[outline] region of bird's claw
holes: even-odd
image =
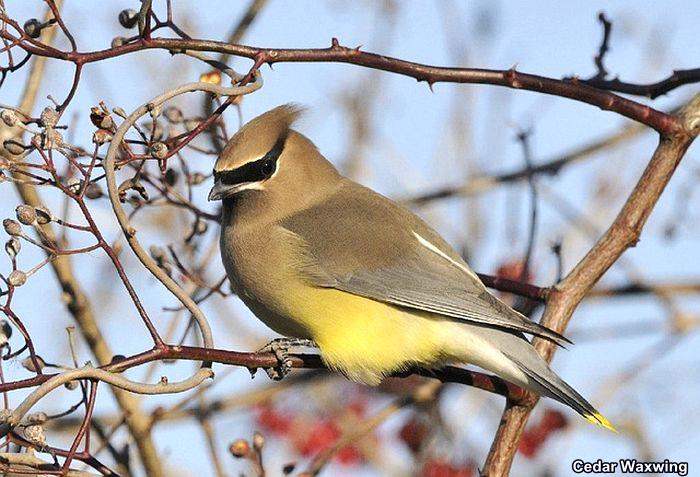
[[[295,338],[279,338],[273,340],[262,348],[257,351],[257,353],[273,353],[277,359],[277,366],[263,369],[271,379],[277,381],[282,380],[292,370],[292,360],[289,354],[291,348],[296,347],[318,347],[312,340]]]

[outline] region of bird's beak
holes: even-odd
[[[210,191],[208,196],[208,200],[211,201],[221,200],[227,196],[235,191],[229,190],[236,188],[233,186],[228,186],[224,184],[220,181],[216,181],[214,185]]]
[[[249,189],[253,183],[249,182],[245,182],[233,185],[228,185],[223,183],[219,180],[217,180],[211,190],[208,196],[208,200],[211,201],[221,200],[225,198],[229,197],[243,190]]]

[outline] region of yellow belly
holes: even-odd
[[[300,285],[286,294],[284,311],[273,319],[278,320],[283,316],[305,331],[319,346],[323,359],[330,368],[340,371],[354,381],[376,386],[385,375],[414,365],[429,366],[449,360],[457,355],[463,354],[464,350],[455,349],[455,331],[459,325],[447,319],[428,313],[404,309],[337,290]],[[273,328],[278,328],[282,323],[267,323]]]

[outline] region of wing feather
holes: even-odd
[[[476,324],[544,337],[560,345],[570,341],[558,333],[534,322],[512,309],[490,294],[463,260],[426,224],[416,216],[380,195],[349,181],[329,198],[284,220],[282,224],[299,246],[298,253],[302,257],[297,268],[311,283],[317,286],[337,289],[390,304],[434,313]]]

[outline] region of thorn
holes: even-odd
[[[433,87],[434,83],[434,81],[426,80],[426,81],[431,92],[433,93],[435,92]]]
[[[336,49],[340,48],[340,46],[338,38],[334,37],[333,37],[331,41],[331,49]]]
[[[260,66],[265,63],[270,63],[269,58],[274,55],[267,55],[262,50],[254,55],[254,63],[245,77],[240,80],[239,85],[245,85],[249,83],[252,79],[255,74],[255,72],[259,70]]]

